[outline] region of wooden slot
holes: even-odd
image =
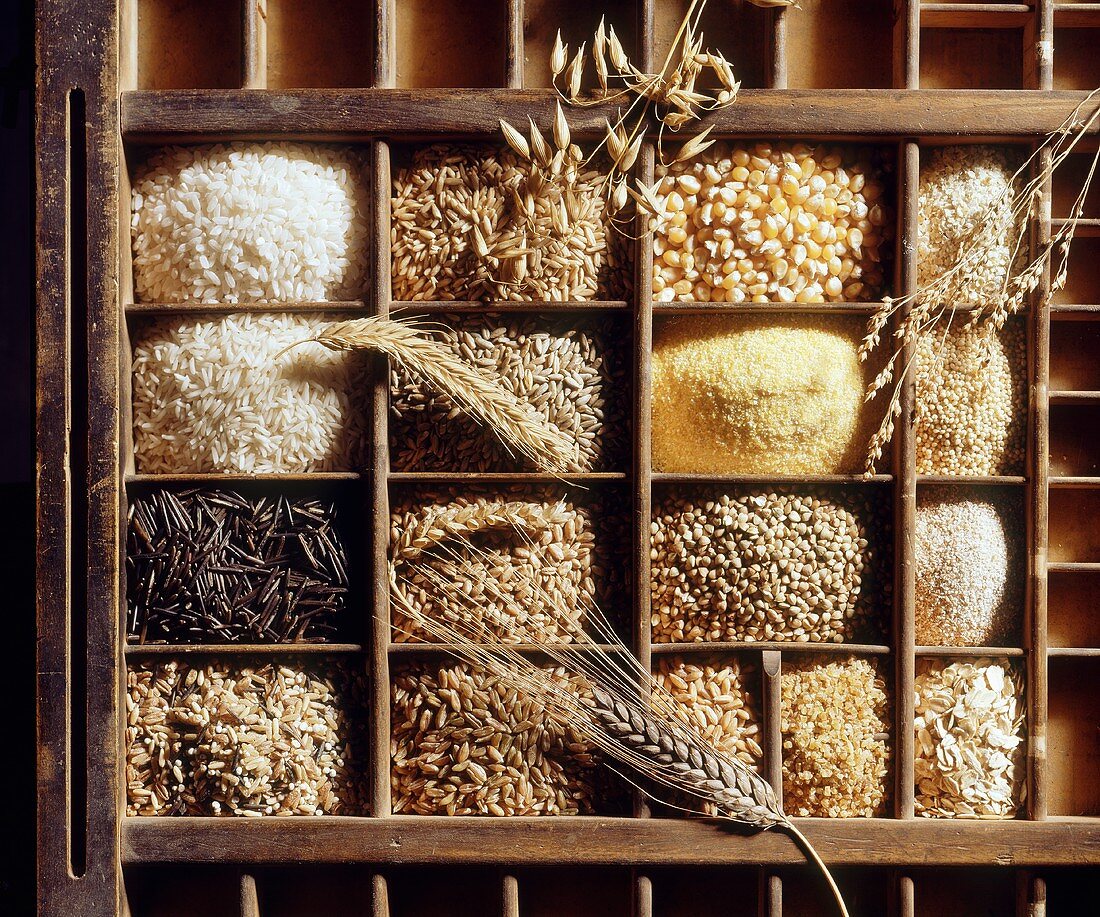
[[[653,886],[653,912],[656,917],[755,917],[758,913],[758,883],[756,871],[751,869],[729,870],[702,867],[694,870],[655,870],[650,873]]]
[[[571,917],[631,917],[632,885],[629,871],[621,869],[565,869],[556,871],[538,870],[527,871],[520,874],[520,913],[526,917],[560,917],[565,914]]]
[[[1100,425],[1100,401],[1092,404],[1050,404],[1050,473],[1055,476],[1090,477],[1100,477],[1100,441],[1096,435]]]
[[[837,912],[835,900],[819,870],[810,864],[802,868],[779,870],[782,883],[782,917],[817,917]],[[889,875],[885,870],[855,869],[834,869],[832,871],[851,914],[887,914]]]
[[[295,0],[267,0],[267,84],[269,89],[348,87],[367,87],[372,85],[372,64],[370,52],[373,22],[368,5],[357,0],[312,0],[308,4]]]
[[[1010,875],[1002,869],[973,869],[969,870],[946,869],[942,870],[918,870],[913,872],[915,913],[916,917],[992,917],[1017,917],[1015,884]]]
[[[129,917],[195,917],[196,897],[181,893],[181,889],[191,888],[202,889],[202,912],[205,917],[241,917],[239,906],[239,878],[237,870],[221,867],[180,864],[171,866],[133,867],[125,869],[123,877]]]
[[[1060,217],[1065,218],[1071,214],[1074,203],[1086,181],[1095,155],[1095,145],[1086,140],[1081,142],[1076,151],[1068,156],[1054,174],[1052,180],[1052,215],[1056,218]],[[1083,216],[1087,218],[1100,217],[1100,181],[1093,181],[1090,186],[1085,201]],[[1079,243],[1075,240],[1074,247]]]
[[[1086,304],[1090,305],[1100,303],[1100,271],[1095,270],[1100,256],[1100,237],[1075,237],[1070,250],[1068,274],[1065,288],[1055,293],[1052,299],[1053,304]]]
[[[495,870],[447,869],[396,869],[387,872],[389,917],[483,917],[497,912],[497,903],[500,899],[499,878]]]
[[[720,51],[733,68],[735,75],[744,88],[767,86],[769,65],[767,49],[772,28],[772,11],[757,7],[746,0],[727,0],[727,2],[707,4],[701,19],[699,31],[702,35],[704,47]],[[690,5],[689,0],[655,0],[655,24],[654,69],[659,70],[669,52],[681,22]]]
[[[568,45],[569,59],[577,53],[582,42],[586,43],[586,88],[596,85],[594,64],[590,56],[594,33],[602,16],[607,26],[613,28],[631,62],[640,67],[640,57],[637,39],[638,11],[641,0],[612,0],[595,4],[581,0],[525,0],[523,21],[524,87],[531,88],[551,87],[550,58],[556,35],[560,29],[563,42]]]
[[[402,0],[396,4],[396,86],[403,88],[453,87],[503,87],[506,82],[506,58],[508,21],[506,0]]]
[[[1077,29],[1055,28],[1054,88],[1065,90],[1091,90],[1100,84],[1100,58],[1097,54],[1097,43],[1100,38],[1100,29]],[[1096,24],[1100,27],[1100,18]]]
[[[137,3],[137,86],[142,89],[228,89],[240,86],[241,72],[240,9],[238,3],[224,0],[131,0]]]
[[[1049,574],[1048,599],[1048,639],[1050,647],[1100,648],[1100,571],[1090,572],[1063,572],[1053,571]]]
[[[1100,562],[1100,525],[1096,524],[1100,516],[1100,489],[1085,488],[1081,489],[1052,489],[1049,494],[1049,562],[1054,563],[1077,562]]]
[[[1100,782],[1095,778],[1100,771],[1100,708],[1095,701],[1095,691],[1100,675],[1100,658],[1079,658],[1053,657],[1049,663],[1048,790],[1048,808],[1051,815],[1100,816]]]
[[[1054,321],[1050,329],[1050,390],[1055,391],[1071,392],[1076,391],[1100,391],[1100,321]]]
[[[801,8],[785,16],[788,88],[890,88],[892,84],[893,19],[880,0],[805,0]]]
[[[259,870],[254,873],[257,881],[260,917],[314,917],[320,913],[327,917],[360,917],[370,913],[371,888],[367,872],[358,868],[320,866],[295,869]]]
[[[1023,31],[1018,29],[936,29],[922,28],[920,39],[920,88],[925,89],[1023,89]]]
[[[1100,900],[1100,868],[1073,868],[1051,869],[1043,870],[1041,874],[1046,887],[1046,911],[1036,911],[1036,915],[1071,915],[1080,910],[1083,902]]]

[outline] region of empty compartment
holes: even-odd
[[[462,87],[480,88],[504,86],[507,36],[507,5],[505,0],[401,0],[396,6],[396,86],[405,88]]]
[[[1056,304],[1083,304],[1090,305],[1100,303],[1100,271],[1096,268],[1100,260],[1100,237],[1079,235],[1074,238],[1070,250],[1066,283],[1065,287],[1053,295],[1052,302]],[[1058,269],[1056,261],[1053,269]]]
[[[1089,404],[1051,404],[1050,409],[1050,473],[1055,476],[1069,476],[1100,477],[1100,402]]]
[[[1048,639],[1050,647],[1100,648],[1100,572],[1078,571],[1055,571],[1048,573]]]
[[[838,906],[820,871],[811,865],[794,869],[784,869],[777,872],[782,882],[782,914],[786,917],[816,917],[836,913]],[[891,875],[887,869],[849,868],[830,869],[843,897],[851,914],[880,915],[889,913]]]
[[[1071,915],[1080,909],[1082,902],[1100,899],[1100,868],[1095,866],[1085,867],[1077,867],[1045,869],[1039,874],[1046,884],[1046,895],[1047,913],[1055,917],[1059,915]]]
[[[360,917],[371,912],[372,891],[371,870],[365,867],[315,865],[307,867],[271,868],[253,872],[256,879],[260,914],[264,917],[315,917],[321,913],[326,917]]]
[[[653,914],[662,917],[758,917],[759,873],[753,869],[693,867],[656,870],[649,870],[647,874],[652,882]]]
[[[242,78],[241,14],[239,4],[222,0],[130,0],[137,3],[138,89],[225,89],[240,87]]]
[[[1050,322],[1050,375],[1049,386],[1051,391],[1100,391],[1100,321],[1059,320]]]
[[[1005,868],[991,869],[969,867],[953,869],[919,870],[913,872],[915,914],[919,917],[1016,917],[1016,875]]]
[[[194,917],[198,906],[205,917],[240,917],[240,877],[237,869],[194,865],[172,865],[168,866],[127,866],[123,871],[125,905],[122,912],[133,917]],[[184,889],[194,890],[192,894],[180,893]],[[198,891],[201,890],[201,907]]]
[[[519,877],[520,914],[527,917],[631,917],[633,895],[630,871],[625,869],[573,869],[565,869],[524,871]]]
[[[1049,491],[1049,563],[1100,563],[1100,488],[1058,488]]]
[[[389,907],[380,911],[394,917],[482,917],[499,914],[502,891],[499,871],[481,868],[446,868],[419,866],[387,870],[385,874],[387,881]]]
[[[788,83],[789,88],[890,88],[892,84],[893,18],[878,0],[804,0],[801,8],[785,16]]]
[[[524,87],[551,87],[550,59],[556,36],[560,30],[563,42],[568,46],[570,61],[582,44],[586,42],[586,89],[595,86],[595,66],[590,55],[594,34],[602,17],[606,27],[613,28],[631,63],[641,68],[641,57],[637,44],[639,0],[613,0],[595,5],[586,0],[524,0]],[[611,79],[608,86],[613,90],[620,82]],[[565,85],[560,76],[558,86],[564,89]]]
[[[711,49],[720,52],[731,65],[743,88],[757,88],[767,86],[769,77],[768,50],[773,29],[773,11],[760,8],[745,0],[728,0],[722,3],[707,3],[695,38],[702,34],[704,50]],[[658,72],[666,59],[681,23],[690,6],[690,0],[655,0],[655,44],[652,69]],[[677,59],[678,50],[673,56],[673,62]]]
[[[1100,709],[1096,702],[1096,687],[1100,680],[1100,658],[1052,657],[1049,662],[1048,726],[1047,751],[1048,807],[1051,815],[1100,816]]]
[[[1052,179],[1052,218],[1065,218],[1070,216],[1075,202],[1088,177],[1095,155],[1095,142],[1085,138],[1054,173]],[[1093,180],[1086,195],[1083,213],[1084,218],[1100,218],[1100,181]],[[1080,230],[1076,239],[1080,240]]]
[[[922,28],[920,35],[920,88],[927,89],[1023,89],[1023,32],[1018,29],[960,29]]]
[[[272,89],[324,87],[370,87],[372,78],[372,34],[374,18],[371,8],[357,0],[312,0],[308,4],[295,0],[267,0],[267,85]]]
[[[1100,38],[1100,28],[1055,28],[1053,77],[1055,89],[1070,90],[1091,90],[1100,84],[1100,55],[1096,54],[1097,43]]]

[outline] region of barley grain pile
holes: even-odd
[[[789,665],[785,662],[781,677],[784,793],[784,811],[793,816],[839,817],[871,817],[883,813],[888,790],[890,707],[884,683],[873,660],[852,658],[831,660],[809,660]]]
[[[156,153],[136,171],[132,194],[132,237],[135,292],[139,300],[151,302],[282,302],[356,299],[361,295],[368,228],[368,195],[361,156],[352,148],[277,142],[167,148]]]
[[[1012,246],[1019,235],[1012,216],[1012,175],[1015,170],[1005,149],[987,146],[944,146],[932,150],[921,169],[918,196],[918,286],[925,287],[958,266],[960,249],[975,246],[980,254],[953,279],[947,297],[951,306],[985,306],[996,299],[1012,266]]]
[[[672,697],[687,723],[715,748],[738,758],[751,767],[758,767],[763,755],[760,745],[760,712],[749,686],[755,675],[752,665],[743,665],[736,659],[728,659],[693,662],[678,656],[661,656],[653,672],[656,682]]]
[[[959,317],[958,326],[945,335],[937,333],[919,339],[916,361],[916,461],[919,474],[962,475],[1001,475],[1022,474],[1025,456],[1027,393],[1027,346],[1025,330],[1019,322],[1011,322],[997,334],[987,327],[966,328]]]
[[[583,470],[606,469],[623,462],[629,442],[627,419],[628,364],[622,340],[613,331],[570,327],[536,318],[506,318],[490,315],[473,318],[446,317],[447,327],[435,336],[463,361],[484,371],[523,401],[532,404],[544,419],[570,436],[578,445]],[[456,413],[454,403],[398,366],[391,370],[390,452],[392,468],[402,471],[497,471],[517,469],[517,458],[508,455],[496,437],[463,413]]]
[[[843,642],[883,634],[891,603],[889,503],[862,489],[827,491],[818,489],[753,491],[735,494],[717,493],[696,498],[672,497],[659,503],[651,527],[651,587],[652,633],[654,642],[747,641]]]
[[[861,467],[861,429],[864,377],[856,349],[861,324],[839,318],[814,320],[701,316],[691,316],[662,321],[655,327],[652,361],[652,452],[655,471],[766,474],[851,472]]]
[[[367,375],[365,358],[361,354],[336,352],[312,343],[285,349],[314,335],[325,321],[324,317],[294,314],[242,314],[200,319],[173,317],[155,320],[141,328],[133,347],[132,382],[134,448],[138,471],[151,473],[218,472],[255,473],[357,470],[365,457]]]
[[[915,528],[916,593],[915,598],[916,637],[918,645],[1006,645],[1014,639],[1022,620],[1023,604],[1021,569],[1022,515],[1017,501],[987,489],[984,495],[976,488],[936,488],[918,501]]]
[[[391,785],[393,813],[432,815],[537,815],[590,814],[596,808],[601,777],[594,752],[580,732],[552,717],[540,701],[505,685],[499,678],[463,663],[409,665],[394,675],[392,691]],[[588,693],[583,679],[557,668],[549,668],[555,679],[584,695]]]
[[[361,814],[366,802],[358,771],[361,743],[351,735],[350,709],[362,701],[359,679],[335,668],[313,671],[282,663],[256,666],[213,663],[194,665],[173,660],[165,663],[133,665],[127,673],[126,740],[127,814],[132,815],[284,815]]]
[[[871,301],[881,294],[885,284],[884,265],[894,233],[893,217],[885,202],[885,186],[880,173],[889,163],[873,162],[866,153],[851,149],[777,142],[717,144],[689,161],[658,167],[657,196],[664,209],[655,224],[653,286],[656,301],[796,302]]]
[[[597,171],[580,163],[580,151],[574,146],[565,151],[568,164],[556,181],[545,180],[540,170],[508,149],[443,145],[417,149],[410,166],[396,170],[393,180],[391,237],[393,297],[398,300],[477,300],[568,301],[622,297],[625,278],[620,249],[610,224],[603,178]]]
[[[928,817],[989,818],[1013,817],[1023,799],[1024,756],[1022,680],[1007,660],[978,659],[951,663],[929,662],[918,672],[915,684],[915,708],[916,752],[915,773],[915,813]]]

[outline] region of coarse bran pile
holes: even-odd
[[[888,793],[890,706],[885,686],[874,661],[860,658],[784,662],[781,680],[784,790],[784,808],[788,815],[819,817],[872,817],[883,812]]]
[[[652,452],[654,470],[673,472],[769,474],[850,472],[861,467],[864,372],[856,352],[861,325],[843,318],[814,320],[729,316],[690,316],[665,320],[655,326],[652,361]]]
[[[394,814],[449,815],[567,815],[592,813],[597,805],[602,777],[596,754],[581,732],[551,716],[539,699],[507,685],[498,677],[464,663],[422,663],[409,664],[394,674],[392,687],[391,778],[392,804]],[[584,680],[559,668],[547,667],[554,677],[584,695],[588,693]]]
[[[142,302],[304,302],[357,299],[361,294],[368,234],[368,193],[362,156],[352,148],[278,141],[274,142],[164,148],[137,169],[132,190],[132,238],[135,295]]]
[[[930,487],[918,499],[914,540],[916,571],[915,617],[917,645],[944,646],[962,645],[985,646],[1007,645],[1016,637],[1022,617],[1023,601],[1021,570],[1022,515],[1019,500],[985,487]]]
[[[956,326],[946,334],[925,335],[918,341],[916,361],[916,469],[919,474],[956,475],[1022,475],[1025,455],[1027,392],[1027,345],[1025,331],[1020,322],[1009,322],[999,333],[986,326],[965,328],[965,318],[955,317]]]
[[[126,781],[128,815],[278,815],[363,814],[366,800],[356,770],[359,741],[351,735],[348,710],[362,701],[360,679],[336,667],[315,671],[281,663],[254,666],[217,663],[193,665],[175,660],[164,663],[130,665],[127,675]]]
[[[523,161],[510,149],[443,145],[417,149],[409,166],[395,170],[391,204],[392,293],[395,300],[437,301],[456,300],[571,301],[623,297],[625,277],[620,250],[626,247],[616,242],[607,205],[605,184],[599,172],[586,166],[569,166],[557,180],[548,182],[531,162]],[[570,161],[577,162],[579,150],[571,146]]]
[[[949,663],[925,661],[915,680],[915,725],[916,737],[915,785],[915,812],[926,817],[1005,818],[1014,816],[1024,796],[1024,756],[1022,679],[1007,660],[978,659]]]
[[[626,393],[630,377],[621,338],[607,329],[577,327],[534,317],[506,318],[491,314],[475,317],[446,316],[443,320],[447,326],[434,336],[464,362],[498,380],[507,390],[533,406],[544,419],[577,441],[583,470],[604,469],[623,462],[629,442]],[[399,471],[500,471],[517,469],[517,459],[507,454],[497,438],[462,412],[457,414],[453,402],[401,368],[391,368],[390,448],[392,468]]]
[[[651,528],[651,590],[653,642],[746,641],[843,642],[883,634],[891,597],[889,503],[863,487],[831,491],[810,488],[706,494],[694,499],[678,496],[658,502]]]
[[[240,313],[206,319],[175,317],[154,320],[140,329],[133,346],[132,371],[133,434],[137,470],[146,473],[228,472],[247,473],[343,471],[360,469],[365,458],[367,363],[362,354],[335,352],[315,343],[292,346],[315,336],[327,320],[321,316],[283,313],[269,314]]]
[[[866,301],[880,296],[885,284],[884,265],[894,233],[894,219],[885,201],[885,186],[879,174],[891,166],[888,161],[873,162],[867,151],[793,143],[717,143],[691,160],[658,167],[657,197],[664,210],[655,223],[653,289],[656,302],[690,301],[743,303]]]

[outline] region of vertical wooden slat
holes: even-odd
[[[894,80],[894,88],[919,88],[920,4],[920,0],[894,0],[894,38],[893,42]]]
[[[517,876],[510,874],[505,874],[502,878],[502,896],[501,911],[502,917],[520,917],[519,886]]]
[[[240,876],[239,883],[239,909],[240,917],[260,917],[261,913],[260,908],[257,884],[254,876],[246,873]]]
[[[652,881],[648,875],[636,874],[634,878],[634,888],[633,917],[655,917]]]
[[[375,0],[375,20],[373,34],[373,87],[392,87],[395,83],[395,57],[396,17],[395,0]]]
[[[1045,879],[1038,876],[1031,875],[1029,879],[1029,889],[1028,904],[1025,917],[1046,917],[1047,911],[1047,888]]]
[[[241,0],[241,87],[245,89],[264,89],[267,85],[267,0]]]
[[[524,0],[507,0],[507,26],[506,83],[506,88],[524,88]]]
[[[388,883],[386,877],[381,874],[375,874],[371,876],[372,896],[372,908],[371,917],[390,917]]]
[[[782,656],[779,650],[766,650],[761,652],[761,676],[764,755],[764,776],[772,786],[781,807],[783,803],[782,752],[782,708],[781,693]],[[772,871],[765,869],[763,875],[762,911],[765,917],[782,917],[782,878]]]
[[[766,69],[768,87],[775,89],[786,89],[788,84],[787,61],[787,24],[786,11],[783,7],[771,10],[772,17],[771,28],[769,35],[768,59]]]
[[[1034,58],[1037,63],[1037,77],[1036,88],[1044,90],[1053,89],[1054,29],[1054,10],[1055,0],[1038,0],[1033,14],[1036,18]]]
[[[915,888],[913,878],[908,875],[901,875],[898,879],[898,917],[914,917],[915,913]]]

